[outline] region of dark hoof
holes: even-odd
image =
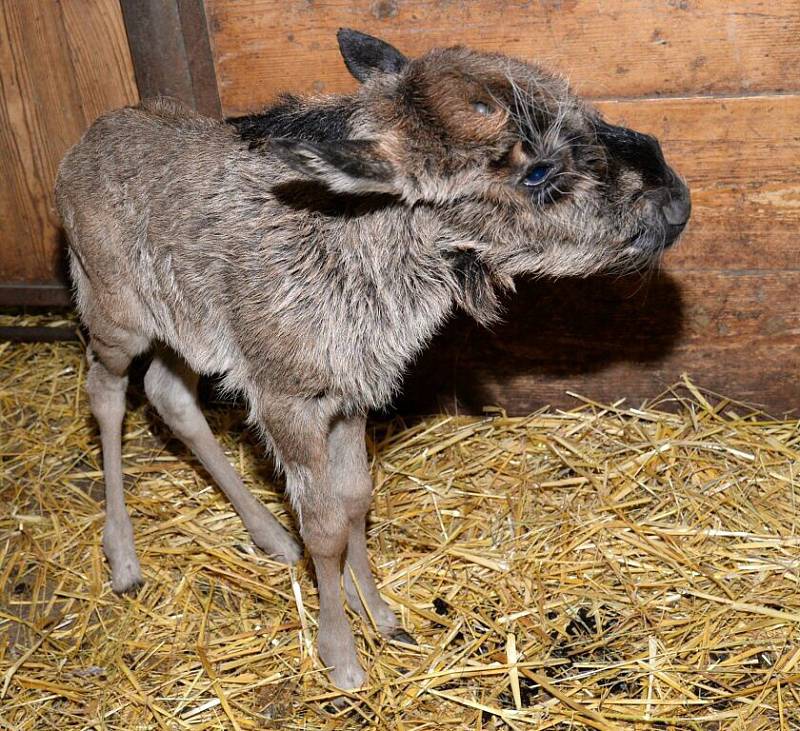
[[[116,594],[120,596],[125,596],[134,597],[138,594],[140,589],[144,586],[144,580],[138,580],[129,583],[123,587],[113,589]]]
[[[393,631],[388,637],[389,640],[411,646],[418,646],[418,642],[407,632],[401,628]]]

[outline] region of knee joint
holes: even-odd
[[[344,500],[348,516],[351,520],[363,517],[369,509],[371,503],[372,493],[372,482],[371,477],[368,472],[358,476],[354,479],[350,488],[344,495]]]
[[[125,411],[125,394],[128,380],[126,376],[117,377],[107,372],[100,363],[94,363],[90,369],[87,378],[85,387],[89,400],[91,410],[97,420],[101,423],[113,420],[121,421]]]
[[[348,521],[336,510],[323,511],[323,515],[303,515],[301,533],[304,542],[312,555],[336,557],[341,556],[346,547],[348,538]]]

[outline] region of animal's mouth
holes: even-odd
[[[676,242],[686,227],[688,220],[687,220],[677,224],[667,224],[666,240],[664,248],[669,248]]]
[[[653,231],[643,228],[623,240],[622,244],[624,251],[632,253],[642,253],[662,247],[656,245],[656,242],[659,237],[654,235]]]
[[[655,254],[662,252],[674,245],[678,240],[686,227],[687,221],[676,224],[664,223],[660,226],[648,228],[641,228],[622,242],[624,250],[631,253],[646,254],[650,253]]]

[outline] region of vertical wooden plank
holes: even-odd
[[[80,104],[83,114],[84,124],[88,126],[103,113],[138,101],[138,91],[131,71],[132,64],[128,42],[119,7],[116,3],[102,2],[77,2],[73,0],[58,4],[64,19],[67,42]]]
[[[9,0],[0,3],[0,166],[4,172],[0,182],[0,303],[24,301],[25,283],[34,284],[29,295],[39,303],[64,301],[64,287],[61,268],[63,253],[60,224],[52,200],[52,190],[58,165],[66,150],[77,141],[90,122],[103,111],[137,102],[138,98],[118,0],[78,0],[48,1]]]
[[[150,0],[120,0],[139,92],[142,98],[165,94],[182,100],[193,105],[193,95],[190,75],[185,58],[177,3],[173,0],[162,2]]]
[[[203,2],[199,0],[121,0],[122,9],[139,90],[142,97],[166,95],[178,98],[194,109],[211,116],[220,117],[221,112]]]
[[[62,19],[57,6],[22,2],[7,2],[0,5],[0,63],[2,82],[3,115],[0,148],[6,173],[2,209],[4,247],[0,267],[0,280],[52,278],[57,268],[59,234],[57,218],[51,204],[50,190],[61,154],[82,134],[84,123],[66,42]]]
[[[205,10],[204,0],[177,0],[183,38],[183,44],[191,77],[194,100],[194,108],[207,115],[220,118],[222,113],[211,43]]]

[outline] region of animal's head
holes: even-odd
[[[389,192],[410,202],[437,206],[451,224],[454,248],[474,256],[500,280],[522,273],[582,275],[606,269],[634,269],[652,261],[681,234],[691,212],[688,187],[666,163],[656,138],[604,122],[598,112],[571,92],[566,82],[536,66],[496,54],[482,53],[459,47],[433,51],[411,60],[384,41],[350,30],[339,31],[340,48],[349,70],[361,83],[350,116],[350,139],[333,142],[278,141],[279,152],[295,167],[342,193]]]

